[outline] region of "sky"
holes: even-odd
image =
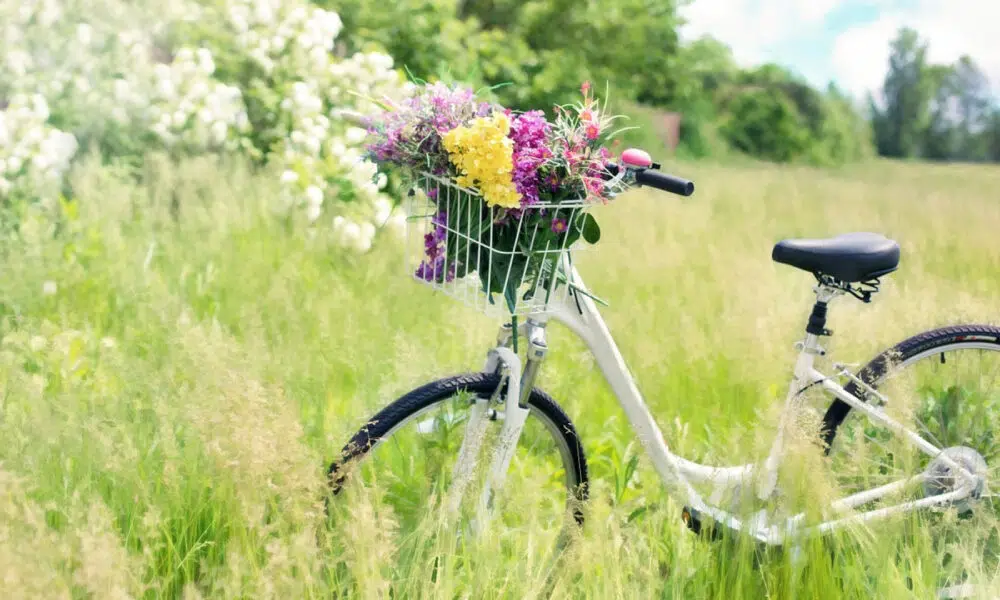
[[[859,99],[880,86],[887,68],[890,41],[901,26],[914,27],[929,44],[929,59],[936,63],[950,63],[965,53],[970,55],[990,79],[994,89],[1000,92],[1000,0],[693,0],[679,12],[688,22],[681,31],[682,38],[693,39],[707,33],[729,45],[737,61],[745,66],[773,61],[799,73],[815,85],[824,86],[831,81]]]

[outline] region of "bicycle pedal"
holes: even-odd
[[[713,541],[721,538],[721,534],[710,519],[704,519],[698,511],[690,507],[685,506],[682,509],[681,517],[688,529],[697,535],[701,535],[703,531]]]

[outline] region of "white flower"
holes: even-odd
[[[116,100],[121,101],[125,101],[129,99],[131,95],[131,90],[128,81],[120,78],[116,78],[113,83],[113,93]]]
[[[37,154],[32,157],[31,163],[33,167],[39,171],[43,172],[47,170],[51,164],[51,158],[43,154]]]
[[[395,210],[392,214],[386,224],[385,227],[396,236],[402,238],[405,234],[407,223],[405,214],[399,210]]]
[[[5,197],[8,195],[13,186],[14,185],[0,174],[0,198]]]
[[[204,48],[199,48],[196,53],[199,67],[204,74],[211,75],[215,72],[215,64],[211,52]]]
[[[250,127],[248,116],[246,112],[241,109],[237,114],[234,120],[237,130],[241,132],[245,132],[249,131]]]
[[[367,136],[367,132],[363,129],[356,127],[350,127],[345,133],[345,137],[348,143],[352,145],[358,145],[362,143]]]
[[[76,27],[76,38],[79,43],[85,46],[89,46],[92,40],[92,35],[93,31],[89,24],[81,23]]]
[[[211,125],[211,133],[214,145],[222,144],[226,140],[228,129],[227,124],[221,121],[217,121]]]
[[[310,206],[318,206],[322,204],[323,200],[323,193],[321,189],[314,185],[310,185],[305,191],[307,201]]]
[[[174,61],[176,63],[188,63],[192,62],[194,57],[193,53],[191,49],[186,47],[183,47],[178,50],[175,56]]]
[[[305,146],[311,154],[315,155],[319,154],[321,146],[321,141],[316,137],[312,135],[305,137],[304,144]]]
[[[358,224],[351,221],[346,221],[341,228],[341,238],[343,246],[356,247],[360,239],[361,234],[361,230]]]
[[[254,17],[257,22],[264,23],[272,21],[274,15],[273,10],[268,0],[257,0],[254,4]]]
[[[42,294],[45,296],[51,296],[57,294],[57,285],[55,281],[48,280],[43,283],[42,290]]]
[[[207,96],[209,90],[209,86],[207,81],[203,80],[195,80],[191,85],[189,92],[191,96],[198,98],[202,98]]]
[[[322,208],[320,204],[314,204],[310,203],[307,207],[306,212],[306,216],[309,222],[314,222],[321,216]]]
[[[32,103],[35,117],[40,121],[44,121],[48,120],[50,113],[48,105],[44,97],[39,94],[32,95]]]
[[[297,182],[299,179],[299,175],[295,171],[289,170],[285,170],[281,176],[280,181],[285,184],[289,184]]]
[[[373,203],[374,209],[374,222],[379,226],[384,225],[388,219],[392,211],[392,206],[389,200],[382,196],[378,196]]]
[[[365,222],[360,225],[359,237],[356,243],[355,247],[360,253],[364,253],[370,250],[376,229],[373,224],[368,222]]]

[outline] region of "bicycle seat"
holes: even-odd
[[[775,245],[772,254],[772,260],[816,274],[827,275],[846,283],[852,283],[870,280],[894,271],[898,266],[900,255],[900,248],[896,242],[878,234],[870,233],[849,233],[826,239],[796,239],[782,240]]]

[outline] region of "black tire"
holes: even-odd
[[[933,349],[965,342],[995,345],[1000,351],[1000,327],[985,325],[962,325],[935,329],[911,337],[878,355],[857,373],[857,377],[875,390],[894,364],[904,362],[919,354]],[[851,406],[836,398],[831,404],[824,415],[821,435],[826,453],[829,454],[838,429],[850,412]],[[867,394],[853,381],[845,386],[845,390],[860,399],[865,399]]]
[[[349,463],[363,459],[380,440],[412,415],[439,402],[445,401],[462,392],[473,394],[479,397],[490,397],[502,382],[506,392],[506,381],[499,373],[471,373],[450,377],[429,383],[406,394],[381,410],[362,427],[343,448],[340,459],[332,462],[329,468],[329,481],[334,496],[342,490],[346,478],[344,467]],[[572,464],[563,466],[568,470],[572,469],[573,479],[578,484],[569,490],[571,500],[575,500],[574,519],[582,525],[583,515],[578,506],[588,498],[588,471],[583,449],[574,425],[559,405],[549,396],[541,390],[533,389],[528,400],[529,409],[538,412],[554,425],[550,432],[561,436],[568,449]]]
[[[985,325],[962,325],[936,329],[910,337],[875,357],[856,374],[858,378],[873,389],[890,393],[888,379],[900,370],[915,368],[927,361],[939,357],[942,365],[946,364],[946,355],[963,351],[975,351],[992,354],[1000,351],[1000,327]],[[938,586],[939,592],[956,587],[979,587],[974,583],[981,573],[995,572],[1000,560],[1000,547],[997,543],[1000,532],[997,527],[997,505],[991,500],[981,504],[986,510],[973,510],[968,506],[955,505],[963,517],[954,521],[939,519],[934,523],[941,528],[935,536],[935,541],[954,540],[960,531],[970,531],[973,539],[967,556],[955,555],[945,552],[940,567]],[[830,405],[824,415],[821,436],[827,456],[833,454],[837,433],[844,425],[851,412],[851,406],[836,398]],[[968,433],[958,430],[948,443],[935,442],[946,449],[961,446],[971,447],[986,464],[994,465],[997,453],[982,457],[983,448],[977,443],[968,443]],[[844,390],[867,402],[869,395],[856,383],[852,382]],[[982,422],[987,431],[997,431],[996,420],[988,419]],[[991,417],[999,414],[991,407],[987,412]],[[843,442],[849,440],[849,429],[845,429]],[[935,493],[924,487],[923,494]],[[956,369],[961,363],[961,358],[957,359]],[[978,516],[982,516],[983,520],[973,521]],[[830,456],[833,461],[840,457]],[[991,384],[995,389],[996,379]]]

